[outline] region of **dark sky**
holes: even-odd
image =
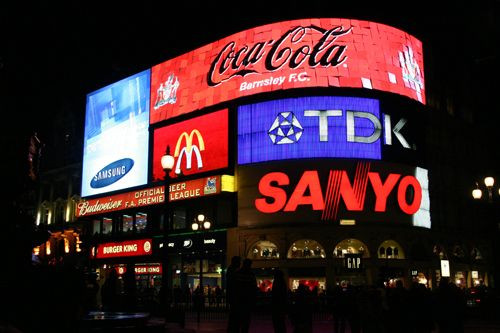
[[[0,50],[1,99],[0,105],[4,119],[2,137],[14,159],[21,139],[35,129],[47,140],[53,132],[66,130],[53,125],[53,115],[63,113],[82,123],[85,110],[85,98],[88,93],[178,55],[236,32],[259,25],[289,19],[309,17],[345,17],[371,20],[399,27],[423,40],[425,51],[430,44],[435,53],[446,59],[443,72],[460,70],[460,66],[472,66],[471,63],[484,61],[486,68],[499,61],[492,49],[499,40],[498,29],[489,29],[498,18],[498,0],[482,0],[464,4],[436,1],[397,1],[370,2],[369,6],[360,2],[322,1],[237,1],[229,2],[207,1],[194,2],[178,1],[138,1],[130,5],[123,1],[71,1],[42,1],[35,3],[16,1],[9,5],[3,2],[0,12],[1,32],[3,41]]]

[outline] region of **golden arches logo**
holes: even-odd
[[[189,135],[188,136],[187,132],[183,132],[179,137],[177,141],[174,156],[175,157],[179,156],[182,141],[184,140],[186,144],[185,146],[187,153],[191,153],[192,148],[193,144],[192,144],[194,136],[195,134],[197,138],[199,145],[198,149],[201,151],[205,150],[205,147],[203,138],[201,134],[197,129],[193,129]]]
[[[204,140],[201,134],[197,129],[193,129],[189,135],[184,131],[179,137],[176,144],[176,148],[174,153],[174,157],[178,157],[175,170],[175,174],[180,174],[181,170],[180,166],[182,160],[184,154],[186,158],[186,169],[190,171],[192,164],[192,156],[194,152],[197,162],[198,169],[203,168],[203,163],[201,155],[201,151],[205,150]],[[193,139],[195,135],[198,141],[198,146],[193,145]],[[181,148],[181,145],[184,140],[185,146]]]

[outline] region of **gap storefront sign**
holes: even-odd
[[[347,160],[336,160],[317,164],[313,167],[305,161],[291,161],[256,167],[247,166],[241,167],[238,176],[238,226],[281,225],[295,223],[331,223],[338,224],[341,219],[355,220],[357,224],[378,224],[407,225],[430,228],[431,224],[430,217],[427,169],[383,162],[359,162]]]
[[[131,240],[120,242],[115,242],[99,244],[96,248],[92,248],[91,257],[99,259],[119,257],[141,256],[148,255],[152,255],[152,239],[143,239],[139,240]]]
[[[390,26],[368,21],[334,18],[312,18],[274,23],[243,31],[154,66],[151,71],[150,124],[154,123],[223,102],[259,93],[297,88],[316,87],[344,87],[374,89],[403,95],[425,104],[424,69],[422,43],[413,36]]]
[[[375,99],[351,97],[304,97],[278,100],[242,106],[238,108],[238,165],[278,160],[308,158],[343,158],[382,159],[382,145],[399,145],[406,149],[412,149],[407,139],[403,134],[407,122],[406,118],[396,119],[380,112],[379,100]]]

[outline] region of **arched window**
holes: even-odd
[[[480,251],[477,247],[472,247],[471,254],[471,259],[474,260],[482,260],[483,258],[483,257]]]
[[[279,259],[279,254],[278,247],[273,243],[269,241],[265,240],[264,241],[260,241],[255,244],[251,249],[248,254],[248,258],[255,259]]]
[[[447,259],[447,255],[445,249],[445,247],[441,244],[435,244],[433,248],[433,254],[441,259]]]
[[[386,240],[379,246],[378,253],[378,258],[389,259],[405,259],[405,254],[401,246],[396,241],[392,240]]]
[[[362,258],[369,258],[370,254],[367,247],[364,243],[357,239],[345,239],[337,244],[334,250],[334,257],[343,258],[345,254],[362,254]]]
[[[287,258],[297,259],[310,258],[326,258],[325,252],[322,246],[316,241],[309,239],[302,239],[294,242],[288,251]]]

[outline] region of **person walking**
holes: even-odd
[[[272,312],[272,319],[274,331],[276,333],[286,333],[286,326],[285,322],[286,314],[288,310],[288,289],[286,285],[283,272],[279,269],[275,269],[271,294]]]
[[[227,269],[226,274],[226,303],[229,308],[228,322],[228,326],[227,330],[229,333],[233,332],[237,332],[238,323],[238,318],[234,304],[235,297],[234,276],[236,271],[239,270],[241,263],[241,257],[237,256],[233,256],[230,264]]]
[[[234,306],[237,316],[237,321],[236,332],[241,333],[248,333],[251,320],[251,312],[255,304],[257,291],[257,283],[255,275],[251,270],[252,260],[247,258],[243,260],[242,267],[234,273],[234,298],[232,306]]]

